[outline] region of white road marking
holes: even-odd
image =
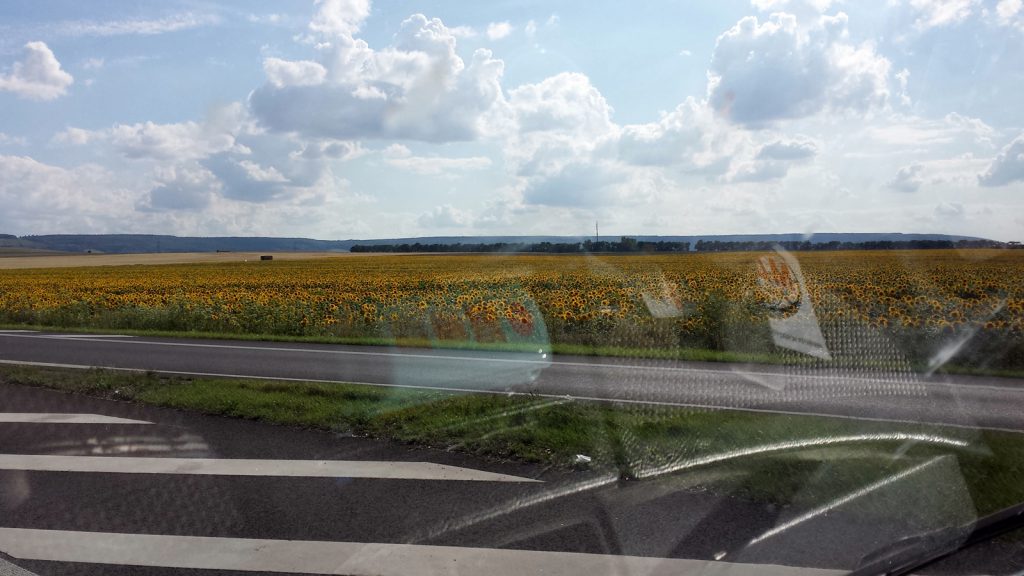
[[[68,339],[90,341],[95,341],[92,339],[116,339],[135,338],[135,336],[129,335],[118,335],[112,334],[108,335],[98,334],[47,334],[43,335],[38,335],[39,338],[56,339]]]
[[[721,404],[673,401],[644,400],[612,397],[588,396],[533,392],[523,392],[453,387],[336,380],[308,378],[299,378],[169,370],[155,370],[162,374],[202,377],[305,383],[346,384],[390,388],[398,388],[463,393],[488,394],[506,396],[527,396],[535,398],[568,399],[582,401],[636,405],[719,410],[793,416],[813,416],[834,419],[903,424],[936,426],[969,430],[986,430],[1022,434],[1024,430],[972,424],[945,423],[908,419],[862,416],[820,412],[732,406]],[[132,368],[6,360],[0,359],[0,364],[23,365],[43,367],[75,369],[100,369],[128,372],[143,373],[151,370]],[[988,388],[1000,391],[1024,392],[1024,388],[1011,388],[935,383],[928,385],[967,388]]]
[[[527,478],[427,462],[286,460],[181,458],[40,455],[0,454],[0,469],[11,470],[104,473],[247,476],[406,479],[451,481],[541,482]]]
[[[0,412],[0,423],[33,423],[56,424],[137,424],[148,425],[152,422],[95,414],[61,413],[20,413]]]
[[[674,559],[561,552],[398,544],[176,536],[7,528],[0,528],[0,550],[16,559],[176,568],[340,575],[378,575],[439,574],[465,576],[506,576],[526,574],[550,574],[584,576],[599,574],[661,575],[798,576],[832,576],[846,573],[836,570],[736,563],[691,559]]]
[[[5,330],[0,330],[0,334],[26,333],[34,333],[39,332],[34,330],[12,329]]]

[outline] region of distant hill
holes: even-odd
[[[305,238],[245,237],[184,237],[165,235],[114,234],[104,235],[33,235],[18,237],[0,233],[0,248],[21,248],[78,253],[136,253],[232,251],[247,252],[293,252],[297,251],[324,252],[347,252],[353,245],[414,244],[491,244],[498,243],[521,244],[581,242],[593,238],[581,236],[451,236],[358,240],[321,240]],[[981,240],[975,237],[933,234],[871,233],[821,233],[808,238],[811,243],[895,241],[902,242],[917,240]],[[664,236],[640,235],[630,236],[642,241],[688,242],[694,246],[698,241],[743,242],[792,242],[805,240],[804,234],[759,234]],[[618,240],[619,236],[607,236],[603,240]]]

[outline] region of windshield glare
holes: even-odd
[[[715,3],[295,1],[13,2],[0,6],[0,571],[21,574],[752,574],[1019,574],[1024,561],[1024,249],[1024,109],[1020,105],[1024,4],[1019,0],[739,0]]]

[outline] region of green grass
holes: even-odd
[[[163,337],[228,340],[331,344],[367,346],[391,346],[407,348],[425,348],[509,352],[536,352],[539,345],[532,343],[492,343],[404,338],[305,336],[190,331],[186,332],[145,329],[124,329],[69,327],[0,323],[0,329],[18,329],[74,333],[119,334],[148,337]],[[543,346],[543,352],[559,355],[674,360],[684,361],[756,364],[784,366],[802,365],[811,366],[822,364],[818,360],[808,357],[804,358],[766,353],[751,353],[688,348],[661,349],[614,346],[594,346],[578,344],[554,343]],[[939,373],[1024,379],[1024,371],[1020,370],[963,366],[951,363],[939,368]],[[863,358],[858,358],[856,364],[849,367],[864,368],[870,367]],[[924,372],[925,366],[913,366],[914,371]],[[838,363],[834,362],[830,366],[835,367]]]
[[[592,456],[591,468],[629,478],[643,478],[705,467],[700,459],[792,441],[809,442],[812,446],[799,450],[768,450],[714,463],[725,479],[714,488],[758,500],[785,503],[797,499],[824,502],[938,455],[953,454],[979,513],[993,511],[1024,500],[1024,434],[816,417],[588,402],[523,395],[464,394],[361,385],[305,383],[229,379],[169,377],[151,373],[54,369],[0,364],[0,381],[264,422],[333,431],[464,452],[491,459],[531,462],[558,468],[572,468],[576,454]],[[894,434],[915,434],[967,444],[962,447],[902,440]],[[877,439],[835,444],[836,437],[872,434]],[[813,445],[831,438],[832,444]]]

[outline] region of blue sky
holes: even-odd
[[[0,233],[167,233],[187,235],[267,235],[336,238],[493,234],[588,234],[598,219],[607,234],[679,234],[876,231],[937,232],[1020,240],[1024,226],[1024,8],[1021,0],[893,0],[857,3],[828,0],[765,0],[712,2],[380,2],[361,0],[142,3],[14,0],[0,8]]]

